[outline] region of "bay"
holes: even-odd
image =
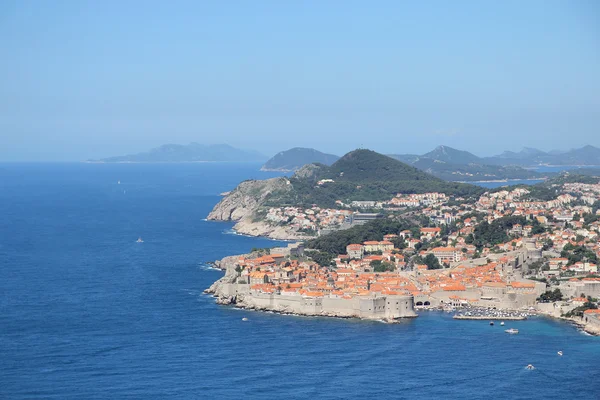
[[[206,163],[186,164],[0,164],[0,399],[227,399],[232,398],[407,399],[477,399],[489,397],[519,399],[598,399],[600,384],[596,378],[600,339],[583,334],[571,325],[541,317],[507,324],[520,330],[519,335],[506,335],[500,326],[491,327],[484,321],[454,321],[448,313],[424,312],[419,318],[392,325],[354,320],[298,317],[247,311],[216,305],[213,298],[201,292],[223,274],[205,263],[225,256],[281,243],[265,239],[234,235],[231,224],[203,220],[223,193],[245,179],[261,179],[279,174],[258,171],[259,165]],[[530,363],[537,367],[532,372],[523,368]]]

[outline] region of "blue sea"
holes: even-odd
[[[481,181],[465,182],[467,183],[479,186],[486,188],[492,189],[500,187],[525,184],[523,185],[533,185],[538,183],[543,182],[543,180],[531,179],[525,179],[523,180],[518,180],[496,181]]]
[[[600,338],[587,336],[568,324],[544,318],[506,324],[521,330],[518,335],[506,335],[498,324],[492,328],[484,321],[454,321],[448,313],[424,312],[419,318],[394,325],[354,320],[298,317],[239,310],[214,304],[214,299],[201,292],[223,274],[205,263],[226,256],[280,243],[232,234],[230,223],[207,222],[203,219],[219,199],[219,193],[233,188],[240,180],[277,175],[258,171],[258,165],[214,164],[71,164],[0,164],[0,399],[12,399],[387,399],[600,399],[599,368]],[[525,370],[526,364],[534,364],[536,370]]]

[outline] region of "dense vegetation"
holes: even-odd
[[[293,190],[279,193],[273,193],[267,205],[293,205],[306,206],[314,204],[325,207],[335,207],[335,201],[340,200],[348,202],[355,200],[388,200],[398,193],[415,193],[436,192],[467,197],[480,195],[485,190],[476,186],[452,182],[447,182],[394,159],[369,150],[357,150],[347,154],[330,167],[322,165],[310,175],[293,176],[290,180]],[[331,179],[335,182],[316,185],[320,179]]]
[[[444,267],[440,264],[438,259],[431,253],[428,253],[424,258],[420,256],[416,256],[415,259],[415,263],[427,265],[427,266],[429,270],[440,269]]]
[[[346,246],[355,243],[362,243],[365,241],[373,240],[382,241],[385,234],[397,234],[403,230],[410,229],[415,226],[408,221],[401,219],[384,219],[371,221],[363,225],[358,225],[346,230],[336,231],[318,238],[308,240],[306,243],[306,248],[318,250],[335,254],[344,254],[346,251]]]
[[[509,237],[507,231],[517,224],[525,225],[528,222],[525,217],[519,216],[508,216],[494,220],[491,224],[484,220],[475,228],[473,236],[467,237],[467,241],[473,244],[479,248],[490,245],[496,245],[508,241]]]
[[[395,270],[395,266],[391,263],[386,261],[377,260],[373,260],[370,264],[371,267],[373,267],[373,271],[376,272],[390,272]]]
[[[563,300],[563,296],[561,291],[557,288],[552,291],[547,291],[540,295],[537,300],[538,301],[542,303],[546,303],[559,301]]]
[[[595,252],[583,246],[575,246],[568,242],[563,248],[561,252],[561,257],[568,258],[567,266],[581,261],[586,261],[595,263],[598,261]]]
[[[592,309],[596,309],[599,307],[593,302],[598,300],[594,299],[589,296],[588,296],[586,302],[581,306],[577,307],[565,314],[566,317],[583,316],[584,312],[587,310]]]
[[[311,259],[318,264],[322,266],[330,266],[334,265],[333,260],[338,255],[332,253],[315,250],[306,250],[304,253],[305,256]]]
[[[331,265],[334,258],[341,254],[345,254],[347,245],[355,243],[362,243],[369,240],[376,240],[381,241],[386,234],[397,234],[402,230],[414,228],[416,226],[405,220],[385,219],[383,220],[374,220],[363,225],[359,225],[349,229],[337,231],[314,239],[308,240],[305,244],[308,250],[304,253],[316,262],[322,265]],[[386,265],[380,268],[387,268]]]

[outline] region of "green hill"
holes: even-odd
[[[359,149],[348,153],[329,167],[322,165],[310,165],[303,168],[290,178],[291,190],[273,193],[268,201],[268,205],[308,205],[315,204],[326,207],[334,207],[336,199],[346,202],[357,200],[389,200],[398,193],[412,193],[441,192],[451,195],[469,196],[481,194],[484,189],[471,185],[444,181],[411,166],[389,157],[370,150]]]
[[[389,157],[370,150],[360,149],[348,153],[335,163],[323,174],[323,178],[330,178],[337,181],[358,182],[378,180],[379,181],[439,181],[441,180],[399,161]]]

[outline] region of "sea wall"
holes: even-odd
[[[233,283],[236,278],[225,277],[206,291],[217,297],[217,302],[221,304],[232,304],[242,308],[270,311],[288,314],[370,319],[390,321],[402,318],[410,318],[418,316],[414,310],[414,299],[412,295],[402,296],[358,296],[350,298],[328,297],[305,297],[298,294],[291,295],[275,293],[267,293],[251,290],[249,285]]]

